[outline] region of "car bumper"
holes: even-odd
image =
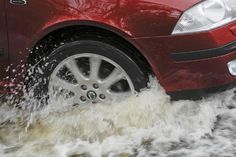
[[[218,87],[226,86],[235,82],[236,81],[236,77],[229,72],[228,63],[236,59],[236,37],[235,30],[236,22],[235,22],[225,26],[208,32],[180,35],[175,35],[156,37],[133,39],[134,44],[138,45],[138,48],[142,51],[149,62],[160,83],[168,93],[191,93],[190,91],[209,91],[205,89],[214,89]],[[186,95],[188,94],[181,94]]]

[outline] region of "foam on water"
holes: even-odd
[[[67,106],[66,102],[52,102],[42,110],[31,112],[27,110],[15,108],[4,102],[0,108],[0,156],[7,157],[30,157],[34,156],[41,157],[64,157],[87,156],[97,157],[106,156],[112,157],[125,156],[167,156],[172,157],[177,156],[200,157],[205,157],[216,154],[220,156],[236,156],[236,114],[234,97],[234,93],[230,91],[213,96],[205,100],[197,101],[183,101],[171,102],[170,99],[156,81],[152,81],[151,88],[144,91],[138,96],[131,97],[121,102],[114,102],[110,105],[96,104],[97,105],[75,107],[71,106]]]

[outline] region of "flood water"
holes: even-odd
[[[195,101],[183,101],[171,102],[169,97],[165,93],[156,81],[152,81],[151,88],[144,91],[138,96],[134,96],[120,102],[114,102],[108,105],[98,104],[87,106],[69,106],[64,102],[52,102],[47,106],[40,110],[27,109],[37,104],[33,100],[29,99],[22,104],[23,108],[13,107],[16,106],[5,102],[0,105],[0,157],[106,157],[173,157],[236,157],[236,100],[234,90],[227,91],[223,93],[219,93],[203,100]]]

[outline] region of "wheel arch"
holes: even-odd
[[[42,30],[44,30],[38,37],[35,42],[31,44],[32,49],[28,56],[27,60],[27,64],[33,64],[37,63],[38,59],[46,55],[62,44],[69,41],[74,41],[78,39],[91,37],[95,37],[99,39],[109,41],[112,37],[113,41],[117,40],[117,43],[112,44],[116,44],[124,49],[129,49],[134,51],[127,54],[137,61],[149,74],[153,74],[153,69],[152,71],[151,65],[148,60],[144,53],[130,40],[128,40],[132,38],[130,34],[112,26],[106,25],[106,24],[89,21],[67,21],[49,26]],[[51,44],[51,43],[55,38],[57,40]],[[71,34],[72,38],[69,38]],[[110,39],[105,39],[107,37]]]

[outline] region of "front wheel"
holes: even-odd
[[[37,79],[42,80],[37,86],[37,93],[48,94],[50,98],[63,98],[71,105],[80,104],[103,103],[122,99],[131,95],[143,88],[147,87],[148,78],[136,62],[123,51],[120,49],[112,45],[98,41],[88,40],[75,41],[77,42],[68,43],[52,52],[48,57],[40,63],[40,73],[37,74]]]

